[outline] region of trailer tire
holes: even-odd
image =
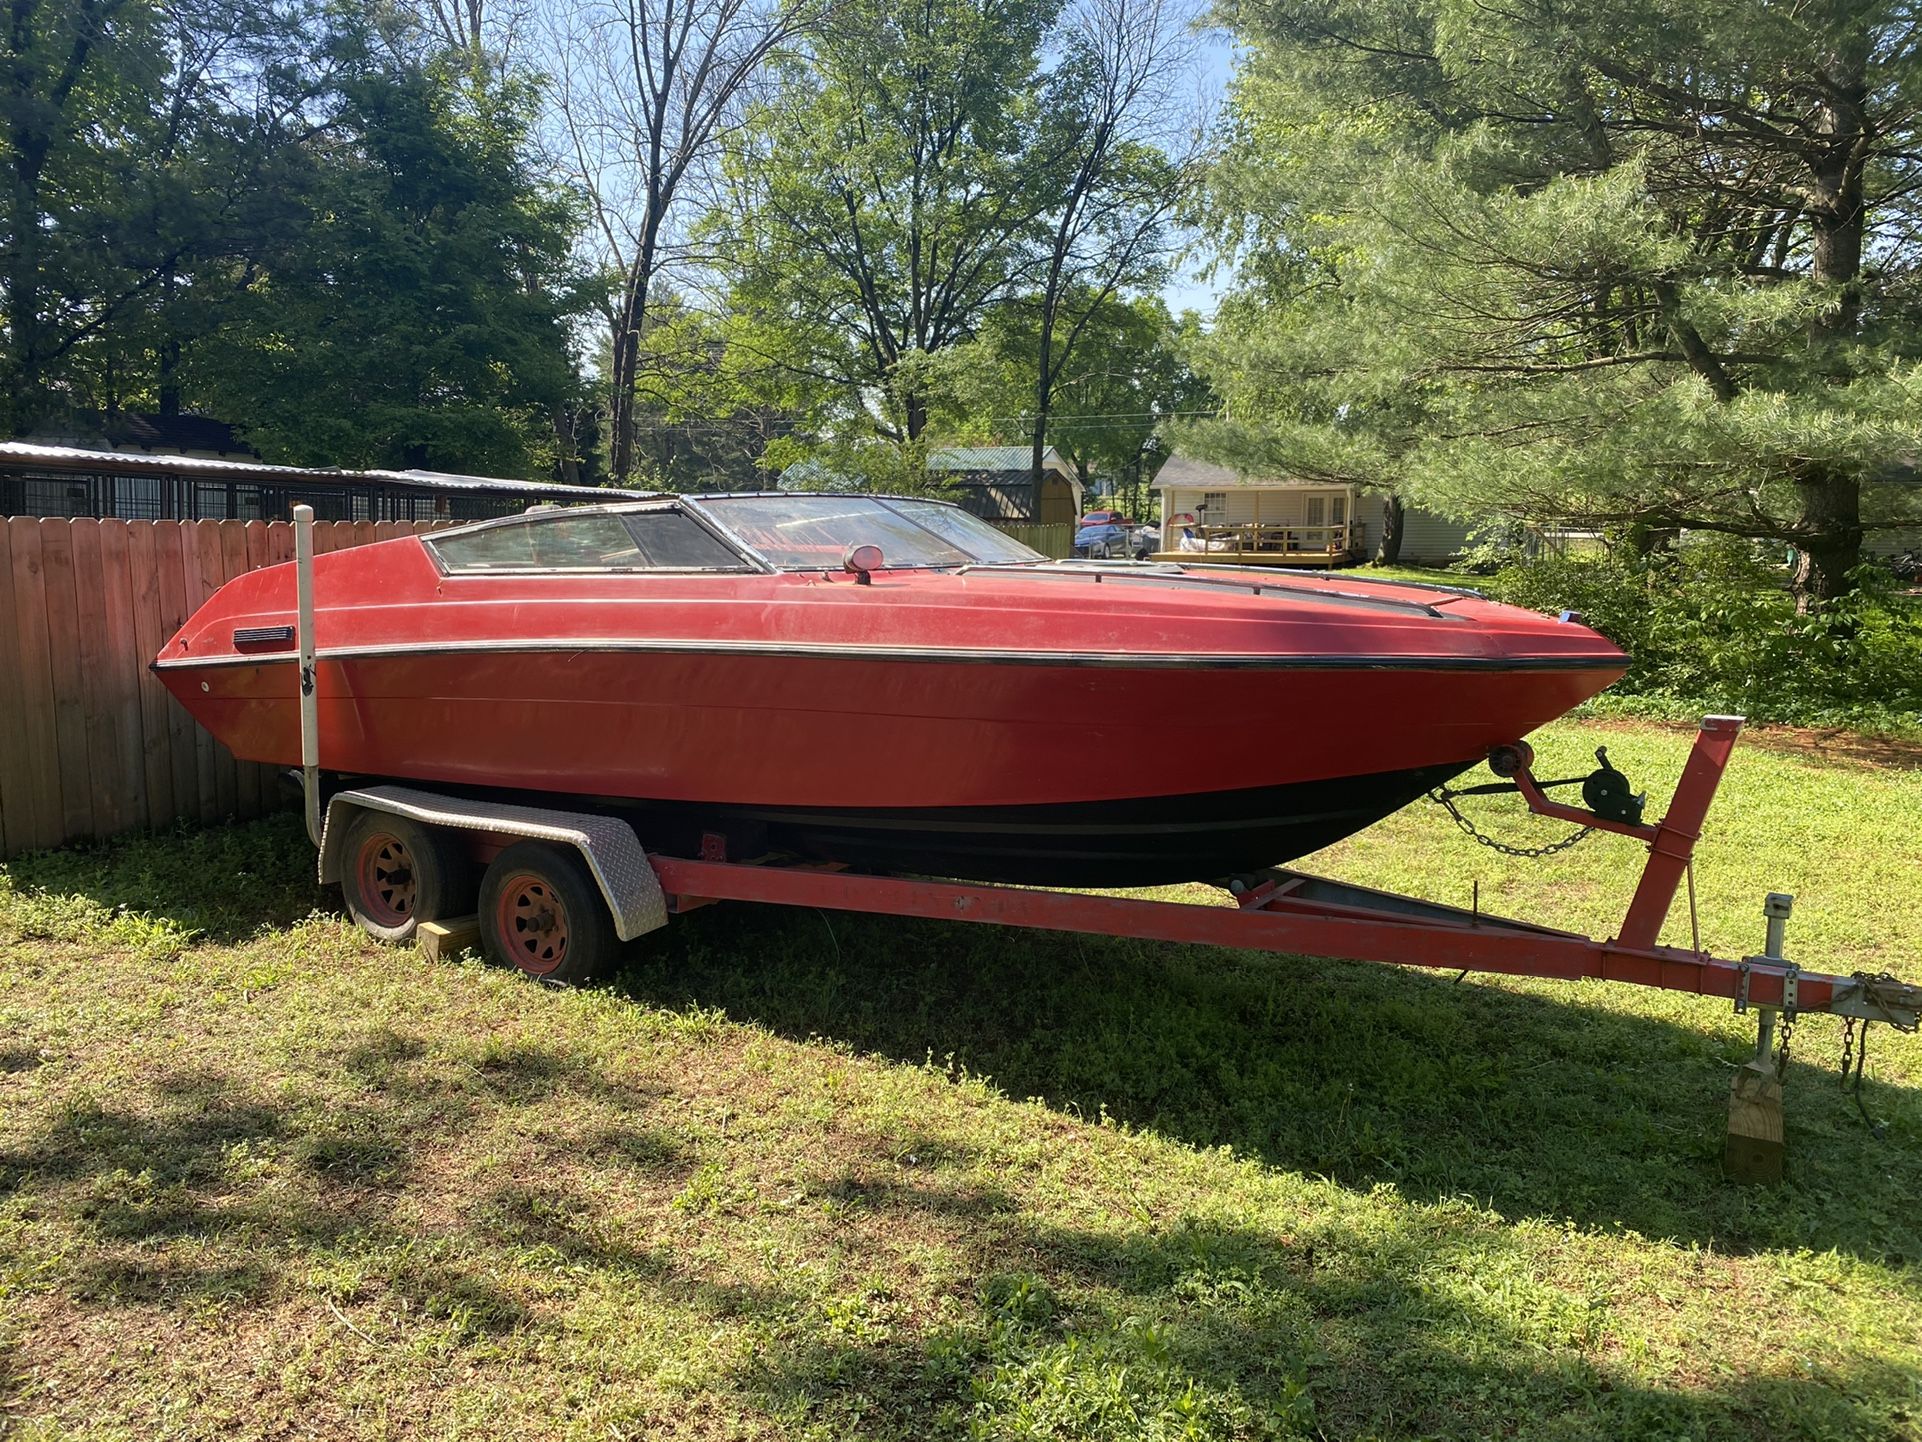
[[[419,924],[462,914],[471,907],[474,892],[472,864],[448,835],[408,818],[379,811],[362,810],[349,825],[342,848],[341,887],[347,909],[358,926],[378,940],[393,943],[412,942]]]
[[[608,906],[576,850],[556,843],[528,840],[510,846],[491,863],[482,882],[478,923],[488,956],[543,981],[566,985],[586,984],[611,970],[618,956],[620,944]]]

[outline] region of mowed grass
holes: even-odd
[[[1912,1438],[1922,1433],[1922,1046],[1877,1028],[1863,1101],[1887,1133],[1878,1141],[1836,1082],[1837,1024],[1812,1017],[1797,1027],[1789,1076],[1790,1178],[1778,1187],[1736,1188],[1718,1174],[1726,1087],[1753,1034],[1723,1003],[1604,985],[1520,981],[746,906],[703,909],[635,948],[617,985],[569,994],[473,963],[437,965],[362,941],[312,886],[297,819],[22,860],[0,880],[0,1431],[24,1438],[1260,1438]],[[1922,975],[1922,775],[1912,751],[1756,737],[1739,750],[1699,858],[1702,941],[1731,954],[1759,949],[1766,889],[1798,893],[1789,952],[1806,966]],[[1472,844],[1426,803],[1305,864],[1309,869],[1464,903],[1609,932],[1638,869],[1638,847],[1600,836],[1551,861],[1513,862]],[[1582,772],[1599,743],[1661,807],[1686,755],[1686,732],[1567,722],[1538,737],[1544,776]],[[1532,843],[1559,833],[1503,800],[1474,803],[1491,832]]]

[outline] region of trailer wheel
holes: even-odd
[[[462,913],[472,901],[472,867],[448,836],[406,818],[377,811],[362,811],[350,825],[343,845],[342,892],[349,913],[362,929],[380,941],[411,942],[420,923]]]
[[[544,981],[580,985],[609,971],[620,949],[611,914],[599,890],[575,849],[552,843],[532,840],[514,844],[500,854],[488,869],[481,888],[479,923],[485,948],[491,957]]]

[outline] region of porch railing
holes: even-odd
[[[1358,545],[1360,528],[1347,523],[1328,525],[1307,525],[1261,522],[1230,525],[1197,524],[1176,529],[1164,542],[1165,549],[1238,556],[1298,554],[1341,555]]]

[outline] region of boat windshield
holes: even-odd
[[[947,567],[981,563],[1014,564],[1042,562],[1047,558],[957,507],[928,501],[882,497],[795,494],[775,495],[706,496],[701,502],[721,524],[777,568],[785,570],[840,570],[849,547],[870,544],[880,547],[886,569]]]

